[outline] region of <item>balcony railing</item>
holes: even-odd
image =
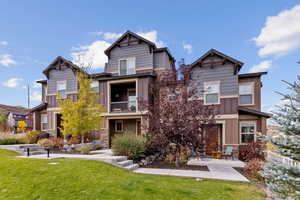
[[[110,112],[115,112],[113,113],[120,112],[136,112],[137,108],[136,103],[136,101],[122,101],[120,102],[111,102],[110,105]]]

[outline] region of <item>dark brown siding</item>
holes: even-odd
[[[238,109],[238,98],[221,98],[220,100],[220,104],[218,104],[216,105],[217,109],[217,114],[221,115],[228,114],[237,114],[238,112],[237,107]],[[203,100],[201,100],[200,103],[201,106],[203,104]]]
[[[142,101],[148,102],[149,98],[149,89],[150,79],[148,78],[139,78],[138,81],[138,99]]]
[[[34,115],[35,119],[35,126],[36,130],[41,130],[41,116],[40,112],[34,112],[35,117]]]
[[[107,81],[101,81],[99,84],[100,100],[100,104],[103,104],[101,105],[107,106],[108,88],[107,90]]]
[[[47,96],[47,100],[48,106],[49,108],[58,107],[58,102],[56,96],[57,95],[50,95],[52,96]],[[78,99],[78,95],[76,94],[68,94],[67,97],[68,98],[72,100],[73,101],[77,101]]]

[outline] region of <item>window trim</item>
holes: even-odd
[[[251,106],[255,105],[254,100],[255,100],[254,95],[255,95],[255,91],[253,90],[255,90],[254,86],[255,86],[254,82],[241,82],[243,83],[239,83],[239,89],[238,87],[239,91],[239,105],[242,106]],[[240,92],[240,86],[242,85],[251,85],[252,87],[252,94],[251,92],[252,98],[252,103],[250,104],[241,104],[240,101],[240,95],[241,97]],[[250,95],[249,93],[248,95]]]
[[[124,58],[120,58],[118,61],[118,73],[120,76],[124,76],[120,74],[121,70],[120,67],[122,66],[120,64],[121,60],[126,60],[126,64],[128,63],[127,60],[129,59],[133,59],[135,64],[134,65],[134,70],[133,74],[136,74],[136,57],[122,57]],[[128,67],[126,66],[126,75],[130,75],[127,73],[128,70]]]
[[[240,144],[249,144],[247,143],[242,143],[242,125],[245,124],[249,125],[248,124],[254,125],[254,134],[253,132],[254,136],[254,142],[256,142],[257,125],[257,121],[240,121],[239,125],[239,129],[240,135],[239,133],[240,139]],[[250,134],[248,133],[243,133],[244,134]]]
[[[60,81],[56,81],[56,89],[57,97],[61,99],[66,99],[67,97],[67,80],[58,80]],[[58,91],[58,84],[60,83],[64,83],[66,87],[65,92],[65,97],[58,97],[58,96],[59,92],[58,94],[59,89]]]
[[[115,132],[123,132],[124,130],[124,124],[123,120],[116,120],[115,123]],[[117,130],[117,123],[121,123],[122,129],[121,130]]]
[[[220,81],[206,81],[204,82],[204,86],[203,90],[204,88],[203,97],[204,105],[215,105],[220,104]],[[218,84],[218,102],[216,103],[207,103],[206,100],[206,94],[215,94],[213,93],[208,93],[205,91],[206,85],[207,85],[210,84]]]
[[[46,113],[42,114],[41,115],[41,131],[45,131],[49,129],[48,124],[48,114]],[[43,122],[42,118],[43,119],[42,115],[43,116],[46,116],[47,122]],[[47,124],[47,129],[43,129],[43,124]]]

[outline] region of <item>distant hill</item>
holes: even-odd
[[[9,112],[13,112],[11,111],[18,112],[29,112],[29,109],[26,108],[21,106],[12,106],[8,105],[0,104],[0,114],[7,114]]]

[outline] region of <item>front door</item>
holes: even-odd
[[[214,125],[214,126],[207,128],[206,132],[205,133],[205,146],[206,154],[208,155],[212,155],[212,152],[215,151],[220,151],[221,149],[221,135],[222,137],[221,130],[221,125]]]
[[[56,123],[57,131],[56,129],[57,133],[57,137],[62,137],[63,136],[61,131],[62,125],[62,115],[58,113],[56,115]]]

